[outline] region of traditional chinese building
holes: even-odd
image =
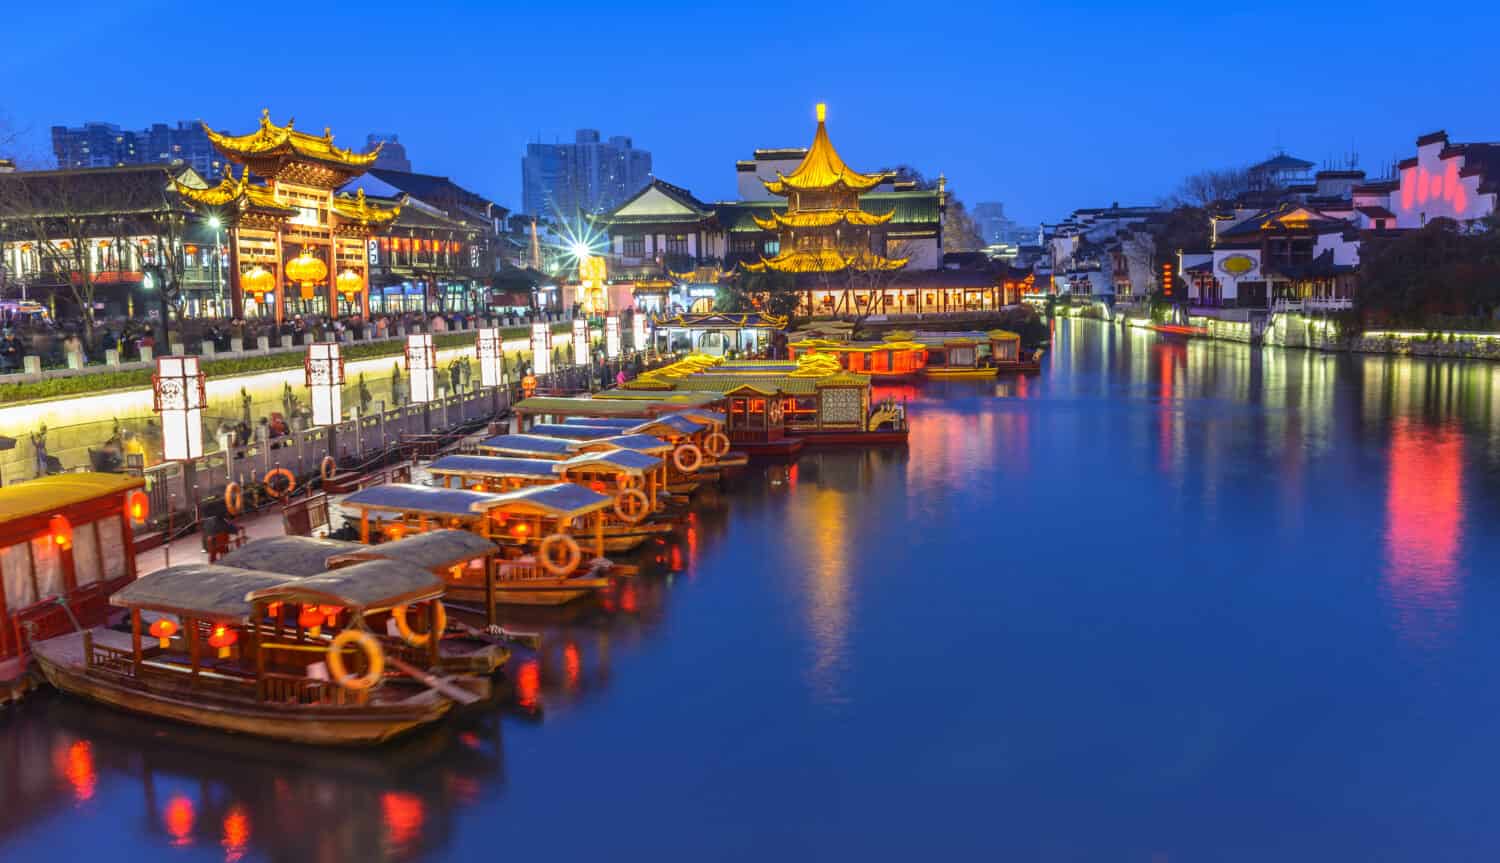
[[[831,143],[825,127],[826,106],[817,105],[817,127],[811,149],[791,175],[777,173],[777,179],[765,182],[767,192],[788,199],[786,212],[771,212],[768,218],[754,217],[761,229],[779,233],[778,252],[772,257],[741,265],[749,272],[773,271],[787,273],[830,273],[852,269],[866,271],[895,271],[906,265],[908,257],[886,257],[872,249],[871,228],[889,223],[895,211],[873,214],[860,209],[859,195],[875,188],[886,178],[886,174],[861,174],[846,166]]]
[[[373,166],[380,149],[363,154],[335,146],[329,129],[320,136],[296,130],[290,120],[283,126],[275,125],[265,110],[257,131],[237,137],[204,127],[212,144],[230,162],[243,167],[238,178],[228,169],[219,184],[202,189],[178,182],[177,191],[196,207],[217,216],[228,233],[230,298],[233,315],[284,318],[297,314],[369,314],[369,239],[397,218],[400,207],[371,203],[361,190],[355,195],[339,195],[335,191]],[[430,254],[441,254],[435,242]]]

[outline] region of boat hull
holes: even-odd
[[[960,368],[928,367],[923,370],[925,377],[936,379],[984,379],[996,377],[998,370],[993,367],[971,368]]]
[[[442,719],[454,703],[444,698],[408,702],[402,705],[368,709],[300,707],[293,710],[275,705],[221,704],[202,698],[190,699],[98,675],[90,675],[82,666],[58,661],[49,655],[45,643],[37,646],[34,656],[47,681],[59,691],[120,710],[226,732],[302,744],[352,746],[376,745]]]

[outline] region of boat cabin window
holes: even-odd
[[[943,366],[947,364],[948,360],[946,351],[941,349],[929,349],[928,354],[928,364],[934,366]]]
[[[817,396],[798,396],[784,399],[783,404],[783,412],[788,423],[794,425],[813,425],[817,424],[818,402]]]
[[[99,546],[101,554],[103,576],[107,581],[127,575],[128,570],[127,552],[125,548],[121,519],[113,516],[97,521]]]
[[[88,523],[74,530],[72,547],[75,582],[75,587],[82,587],[100,581],[102,576],[98,539],[96,532],[96,523]]]
[[[956,346],[949,349],[948,354],[948,364],[951,366],[971,366],[975,364],[976,360],[976,352],[974,346]]]
[[[37,601],[37,595],[31,575],[31,565],[28,543],[22,542],[0,550],[0,577],[3,577],[6,605],[12,612],[33,604]]]
[[[62,552],[49,534],[31,539],[32,563],[36,586],[39,597],[58,596],[65,596],[68,591],[64,578]]]

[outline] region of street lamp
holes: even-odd
[[[161,416],[165,459],[171,461],[188,461],[202,456],[202,411],[206,401],[204,375],[199,368],[199,358],[192,356],[161,356],[156,359],[157,370],[153,378],[153,410]]]
[[[531,335],[532,361],[532,373],[537,376],[548,374],[551,370],[550,324],[543,322],[533,322]]]
[[[619,357],[621,350],[621,334],[619,316],[615,314],[608,314],[605,319],[605,346],[607,359],[614,360]]]
[[[222,222],[217,215],[210,215],[206,223],[214,230],[215,243],[214,252],[214,282],[215,296],[218,316],[224,317],[224,300],[222,286],[221,269],[222,247],[220,230]]]
[[[572,326],[573,330],[572,335],[575,365],[589,365],[589,357],[588,321],[583,318],[574,318]]]
[[[503,358],[503,343],[500,330],[496,328],[482,328],[477,331],[477,355],[480,371],[481,385],[486,388],[498,387],[502,384],[501,373]]]

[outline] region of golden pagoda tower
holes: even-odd
[[[890,222],[895,211],[877,215],[861,210],[858,198],[888,178],[887,174],[861,174],[846,166],[831,143],[825,126],[826,108],[821,102],[816,107],[817,126],[812,146],[796,169],[789,175],[777,174],[777,180],[763,182],[768,191],[789,201],[786,212],[773,212],[768,219],[754,218],[762,229],[779,233],[779,251],[775,257],[741,265],[750,272],[825,273],[849,269],[873,271],[897,270],[906,265],[908,258],[886,258],[872,249],[870,228]]]

